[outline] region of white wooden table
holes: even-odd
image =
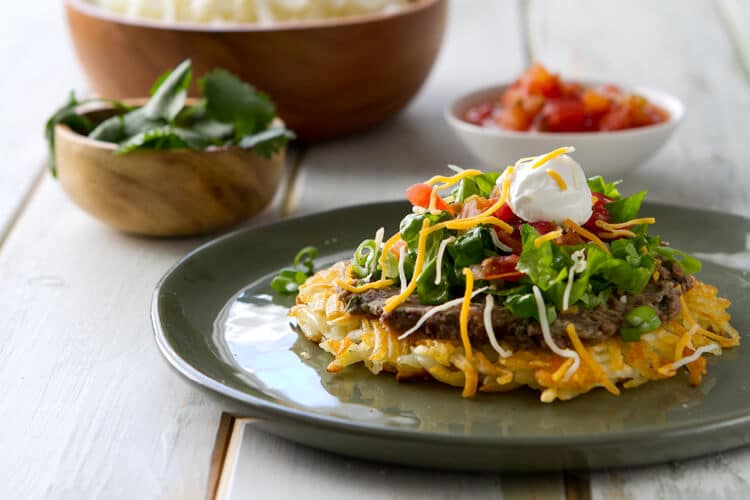
[[[486,474],[441,474],[363,463],[305,449],[264,434],[240,420],[221,419],[224,408],[170,371],[154,346],[148,315],[151,289],[168,267],[200,241],[143,239],[118,234],[96,223],[71,204],[44,170],[43,120],[72,87],[86,90],[65,33],[61,7],[56,0],[8,3],[0,27],[0,156],[0,319],[0,498],[201,498],[213,493],[220,478],[221,492],[232,498],[450,498],[750,498],[750,450],[744,449],[682,463],[633,470],[532,475]],[[570,76],[601,75],[618,82],[635,82],[663,88],[684,98],[688,108],[687,119],[667,148],[628,179],[630,186],[647,186],[653,199],[750,215],[750,124],[750,3],[739,0],[640,0],[631,2],[454,0],[445,46],[433,73],[417,99],[397,119],[365,134],[296,151],[290,158],[287,182],[271,208],[250,224],[352,203],[400,197],[406,184],[427,177],[447,163],[475,165],[441,120],[441,107],[453,96],[472,87],[513,78],[533,57]],[[343,468],[369,489],[351,489],[337,472]]]

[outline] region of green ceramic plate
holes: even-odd
[[[324,265],[349,254],[356,245],[382,225],[393,232],[408,207],[400,202],[352,207],[235,232],[198,248],[169,271],[155,290],[152,314],[157,343],[168,362],[190,381],[244,404],[241,411],[259,418],[264,429],[304,444],[356,457],[414,465],[456,469],[522,470],[629,466],[686,458],[750,443],[750,354],[746,334],[743,345],[710,362],[709,373],[701,387],[691,388],[683,375],[624,392],[617,398],[600,389],[569,402],[541,404],[536,393],[525,389],[506,394],[480,394],[474,401],[461,398],[460,391],[432,383],[398,383],[389,375],[374,376],[364,369],[351,369],[334,376],[324,371],[331,357],[293,331],[284,315],[292,301],[271,295],[269,280],[281,268],[289,264],[301,246],[317,245]],[[704,261],[703,280],[718,286],[722,295],[732,299],[733,324],[743,333],[750,332],[750,220],[730,215],[649,204],[642,212],[657,217],[656,232],[681,249],[698,254]]]

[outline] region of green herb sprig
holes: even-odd
[[[276,113],[275,105],[269,97],[225,70],[219,69],[209,73],[199,80],[199,86],[204,96],[194,104],[186,107],[187,93],[193,78],[192,65],[189,59],[157,79],[151,91],[151,97],[143,107],[133,108],[115,100],[93,99],[79,101],[72,92],[67,102],[53,114],[46,124],[45,133],[49,148],[51,173],[56,176],[54,131],[56,124],[66,125],[76,132],[96,140],[118,144],[115,154],[120,155],[142,150],[165,150],[184,149],[201,150],[211,147],[237,146],[246,149],[251,149],[261,157],[268,158],[283,149],[294,134],[283,126],[275,123]],[[107,103],[116,109],[116,115],[96,124],[86,115],[79,112],[82,104]]]

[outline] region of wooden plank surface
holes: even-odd
[[[217,500],[237,500],[248,498],[249,491],[257,499],[287,498],[294,499],[315,497],[332,500],[356,498],[364,500],[427,499],[470,498],[476,500],[502,498],[506,500],[555,500],[563,498],[563,483],[548,475],[527,475],[515,477],[505,477],[491,473],[459,473],[428,470],[368,462],[330,454],[293,444],[285,440],[254,429],[252,421],[237,420],[233,438],[240,448],[231,450],[225,470],[231,479],[222,483]]]
[[[174,261],[198,243],[194,240],[159,240],[130,237],[113,232],[90,219],[67,200],[54,180],[47,177],[0,253],[0,298],[5,319],[0,353],[0,384],[3,388],[0,421],[2,496],[6,498],[195,498],[204,495],[209,460],[221,411],[199,391],[186,383],[169,369],[154,345],[149,318],[150,297],[154,284]]]
[[[599,2],[583,0],[562,3],[535,0],[531,9],[532,41],[536,58],[571,76],[598,75],[617,81],[624,81],[662,88],[679,96],[687,105],[687,118],[669,145],[648,163],[625,179],[627,184],[649,188],[651,198],[677,204],[714,208],[744,214],[750,214],[750,170],[747,166],[746,146],[750,131],[747,113],[750,108],[750,84],[739,63],[733,42],[717,12],[716,3],[709,0],[671,1]],[[680,463],[639,469],[604,472],[590,475],[591,498],[613,500],[636,498],[706,498],[737,499],[750,497],[750,448]]]
[[[3,76],[0,80],[0,93],[3,97],[0,142],[3,166],[0,170],[0,240],[1,242],[30,192],[32,185],[41,177],[47,152],[43,136],[44,122],[54,109],[65,101],[71,88],[81,88],[83,81],[79,73],[67,35],[62,10],[62,3],[58,0],[39,0],[32,2],[7,2],[0,26],[0,66],[3,70]]]

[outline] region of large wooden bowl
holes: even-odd
[[[173,24],[132,19],[110,14],[81,0],[66,0],[65,4],[70,30],[78,57],[95,92],[103,97],[124,98],[146,94],[157,77],[187,57],[192,58],[196,76],[216,68],[225,68],[270,94],[277,104],[279,115],[301,139],[312,140],[335,137],[366,128],[383,121],[403,108],[416,93],[429,73],[441,45],[446,17],[446,0],[420,0],[396,13],[345,19],[280,24],[271,28],[248,24],[222,26],[195,24]]]
[[[183,150],[163,151],[139,151],[120,156],[113,155],[116,145],[90,139],[75,132],[63,125],[58,125],[55,130],[57,173],[60,184],[73,202],[89,214],[116,229],[124,232],[154,236],[188,236],[214,232],[234,225],[261,211],[272,199],[282,177],[284,166],[284,153],[280,152],[269,159],[262,158],[253,151],[234,147],[202,151]]]

